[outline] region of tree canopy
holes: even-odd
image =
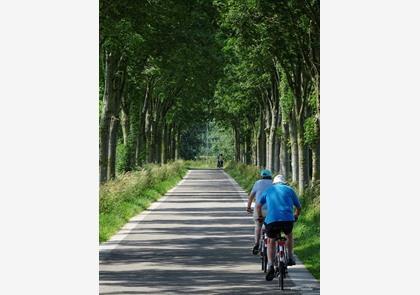
[[[319,179],[320,81],[319,44],[319,0],[288,0],[284,1],[266,0],[178,0],[118,1],[100,0],[100,7],[100,168],[100,178],[102,182],[115,177],[116,173],[132,170],[149,162],[164,163],[180,157],[193,158],[201,152],[204,142],[202,134],[210,128],[213,152],[224,150],[236,160],[266,168],[282,173],[298,184],[300,189]]]

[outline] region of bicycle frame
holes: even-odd
[[[276,255],[278,255],[279,259],[279,261],[287,264],[287,252],[286,241],[288,240],[276,240]]]
[[[275,273],[279,278],[279,286],[283,291],[284,289],[284,279],[286,276],[287,270],[288,256],[288,252],[286,244],[287,244],[287,239],[280,234],[278,238],[276,239],[275,240],[275,251],[276,249],[275,258]]]

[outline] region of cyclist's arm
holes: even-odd
[[[297,216],[298,218],[301,212],[301,205],[297,196],[293,191],[293,198],[292,196],[293,202],[293,203],[296,209],[295,208],[295,212],[294,214],[296,220],[297,218]]]
[[[262,195],[260,200],[257,206],[257,207],[256,211],[257,209],[258,217],[262,218],[260,217],[264,216],[262,214],[262,207],[266,202],[266,193],[265,191]]]
[[[294,215],[296,220],[297,216],[298,218],[301,212],[301,208],[296,208],[295,210],[295,214]]]
[[[258,213],[258,217],[262,216],[262,206],[259,202],[256,207],[257,213]]]
[[[251,208],[252,201],[253,201],[255,197],[255,193],[256,192],[252,191],[249,196],[247,206],[247,210],[250,210]]]

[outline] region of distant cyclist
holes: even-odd
[[[220,153],[217,158],[217,167],[219,168],[223,168],[224,161],[223,160],[223,154]]]
[[[253,187],[248,199],[247,210],[250,214],[252,212],[251,205],[255,198],[255,208],[260,201],[263,192],[267,189],[272,186],[272,174],[270,170],[265,169],[260,171],[260,175],[261,179],[256,181]],[[258,215],[256,210],[254,210],[253,216],[255,223],[255,237],[254,239],[255,243],[252,252],[255,256],[258,254],[259,243],[261,234],[262,221],[258,220]],[[262,216],[265,217],[266,213],[266,208],[265,204],[262,208]]]
[[[293,229],[293,224],[300,214],[301,210],[301,205],[296,194],[292,188],[286,184],[285,178],[281,175],[277,175],[273,181],[273,186],[265,191],[262,195],[259,203],[256,208],[260,220],[263,220],[262,205],[267,204],[267,213],[264,222],[268,238],[268,264],[267,262],[268,271],[265,279],[270,282],[274,277],[274,272],[273,261],[275,252],[274,248],[275,244],[273,239],[281,232],[284,232],[288,236],[287,238],[289,258],[288,265],[294,265],[295,261],[293,257],[293,238],[291,234]],[[295,213],[293,215],[293,207],[296,207]]]

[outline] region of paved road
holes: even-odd
[[[265,282],[264,273],[260,271],[260,259],[251,254],[253,239],[253,222],[245,211],[244,199],[246,195],[240,187],[222,170],[190,170],[181,182],[148,210],[133,219],[115,236],[108,242],[100,245],[100,294],[278,294],[277,281]],[[287,291],[280,292],[284,294],[319,294],[319,283],[311,277],[301,264],[289,269],[292,279],[287,280]]]

